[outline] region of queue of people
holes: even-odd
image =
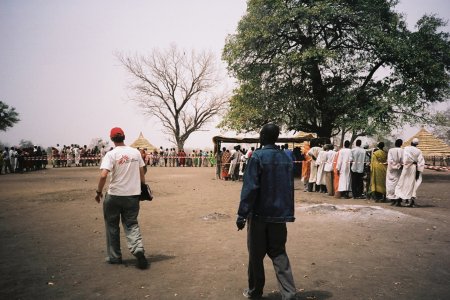
[[[100,164],[101,158],[107,153],[106,146],[101,147],[97,146],[93,148],[88,148],[86,144],[82,147],[76,144],[67,145],[60,146],[58,143],[56,146],[51,148],[52,156],[52,167],[69,167],[76,166],[74,167],[96,166]]]
[[[186,153],[184,149],[176,150],[176,148],[165,149],[161,146],[159,150],[149,151],[145,148],[138,149],[141,153],[142,158],[147,166],[158,167],[214,167],[216,164],[216,158],[213,151],[201,150],[194,149],[191,153]]]
[[[25,171],[31,171],[36,170],[45,169],[48,163],[47,153],[42,150],[40,146],[35,146],[31,147],[22,148],[14,147],[5,147],[1,153],[0,158],[0,174],[22,173]]]
[[[304,156],[302,172],[302,178],[305,192],[320,192],[339,198],[352,199],[371,199],[377,202],[386,202],[390,201],[392,205],[402,206],[402,202],[410,207],[414,207],[418,189],[422,180],[422,173],[425,167],[425,161],[421,151],[417,147],[419,140],[415,138],[409,147],[401,148],[403,141],[399,138],[395,143],[395,147],[386,152],[384,143],[380,141],[374,149],[369,150],[367,143],[363,148],[361,140],[356,140],[355,147],[350,148],[350,141],[345,141],[342,149],[338,150],[331,144],[322,145],[314,141],[309,145],[305,145],[302,152]]]
[[[50,163],[53,168],[68,167],[77,167],[96,166],[100,165],[102,158],[114,147],[96,146],[90,149],[87,145],[81,146],[76,144],[66,145],[57,145],[48,149],[48,153],[39,146],[29,147],[31,148],[5,147],[0,156],[0,174],[19,173],[26,171],[37,170],[45,168]],[[157,167],[214,167],[216,164],[216,157],[212,151],[200,150],[195,149],[191,152],[187,153],[182,149],[178,151],[174,148],[164,150],[161,146],[159,150],[149,151],[145,148],[139,149],[146,166]]]
[[[250,147],[250,149],[246,149],[241,147],[241,145],[236,145],[230,150],[224,147],[219,152],[218,156],[220,163],[218,164],[219,168],[219,172],[218,174],[220,179],[227,180],[238,181],[243,179],[244,174],[248,161],[251,157],[254,151],[255,151],[255,147]],[[282,145],[275,145],[276,148],[285,152],[290,159],[293,164],[293,173],[295,177],[300,177],[301,171],[301,165],[300,161],[303,160],[303,156],[301,152],[300,147],[295,147],[293,151],[289,149],[288,144]]]

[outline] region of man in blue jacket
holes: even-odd
[[[262,297],[265,280],[264,266],[263,261],[266,254],[272,259],[280,290],[283,299],[295,299],[296,290],[290,265],[285,246],[287,238],[287,230],[286,223],[295,221],[294,212],[294,182],[292,161],[283,151],[276,148],[275,144],[279,135],[279,127],[274,124],[265,124],[260,131],[260,141],[263,148],[255,151],[249,161],[245,172],[240,202],[236,224],[239,230],[243,229],[247,221],[247,243],[249,255],[248,276],[248,289],[244,290],[243,296],[252,299],[258,299]]]

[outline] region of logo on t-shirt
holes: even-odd
[[[122,157],[118,160],[118,164],[121,165],[126,164],[124,163],[129,163],[131,161],[129,157],[126,155],[122,155]]]
[[[122,155],[122,157],[118,160],[117,161],[118,164],[121,165],[128,163],[139,161],[137,159],[133,159],[126,155]]]

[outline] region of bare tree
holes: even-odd
[[[222,85],[216,65],[214,56],[210,53],[203,52],[197,55],[193,50],[189,56],[184,51],[180,51],[173,44],[169,49],[162,51],[155,49],[147,56],[126,56],[122,54],[116,55],[132,77],[130,88],[135,92],[135,97],[131,99],[136,102],[145,115],[158,118],[162,124],[164,133],[169,134],[171,140],[179,149],[183,149],[185,142],[193,132],[200,131],[216,115],[221,112],[228,100],[227,93],[219,90]]]

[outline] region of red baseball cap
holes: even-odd
[[[115,128],[112,128],[110,133],[110,137],[125,136],[125,135],[122,129],[118,127],[113,127]]]

